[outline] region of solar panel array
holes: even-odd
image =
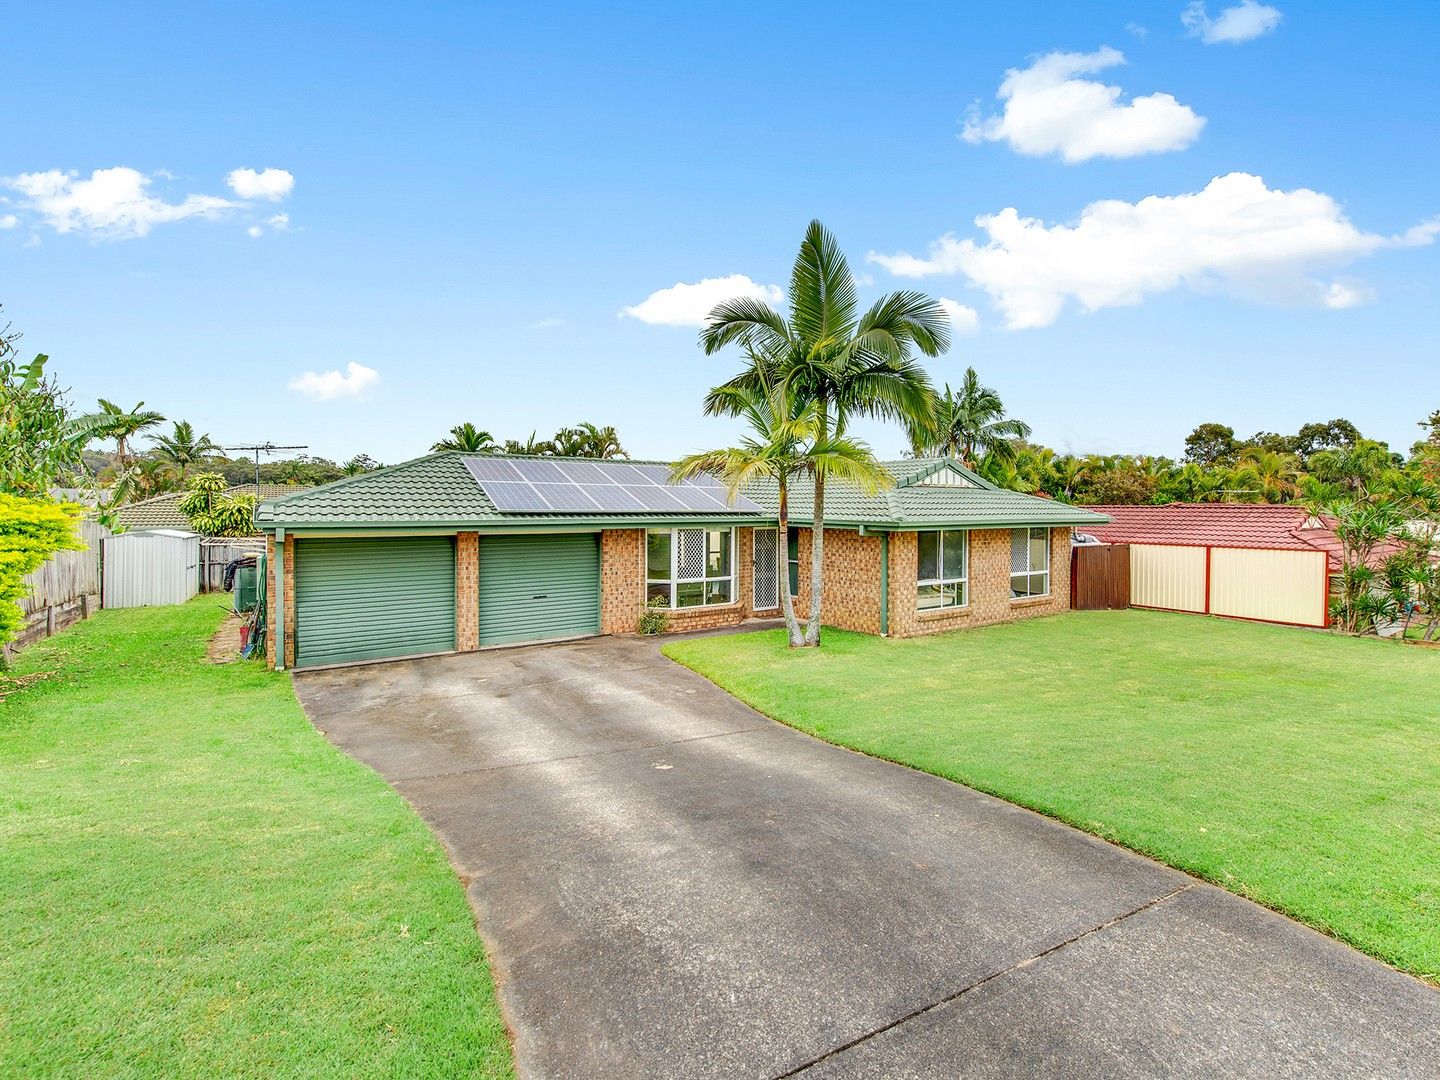
[[[647,512],[764,514],[763,509],[743,496],[730,503],[723,486],[711,476],[670,483],[668,466],[627,462],[466,457],[464,463],[488,498],[502,512],[564,513]]]

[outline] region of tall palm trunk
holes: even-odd
[[[824,547],[824,505],[825,471],[823,467],[816,467],[815,478],[812,525],[811,587],[808,620],[805,633],[804,646],[809,647],[819,646],[823,592]],[[828,416],[826,399],[822,394],[818,399],[818,441],[822,443],[828,438]]]
[[[782,472],[778,479],[778,521],[776,554],[778,579],[777,590],[780,595],[782,611],[787,632],[788,643],[791,648],[801,647],[805,644],[803,631],[796,613],[789,585],[788,544],[789,517],[788,508],[788,477]]]

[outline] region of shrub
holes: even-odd
[[[75,527],[84,512],[78,505],[0,493],[0,644],[10,641],[24,624],[26,618],[18,603],[29,591],[23,579],[61,550],[86,550],[77,535]]]
[[[658,597],[649,601],[642,610],[638,620],[637,628],[639,633],[645,635],[656,635],[664,632],[668,626],[669,612],[668,606],[663,598]]]

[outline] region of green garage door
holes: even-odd
[[[398,537],[385,539],[298,539],[296,545],[296,667],[301,667],[450,651],[455,649],[455,549],[452,537]]]
[[[600,603],[598,538],[597,534],[543,536],[481,537],[479,548],[479,644],[483,646],[598,634]]]

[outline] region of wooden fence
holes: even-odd
[[[7,652],[53,634],[79,620],[87,617],[98,607],[101,588],[101,543],[112,531],[92,519],[85,519],[78,526],[77,533],[88,548],[83,551],[62,551],[24,579],[30,593],[19,601],[21,608],[28,618],[26,624],[6,648]]]
[[[1124,544],[1110,545],[1080,545],[1072,548],[1072,608],[1079,610],[1099,610],[1122,609],[1130,606],[1130,547]]]

